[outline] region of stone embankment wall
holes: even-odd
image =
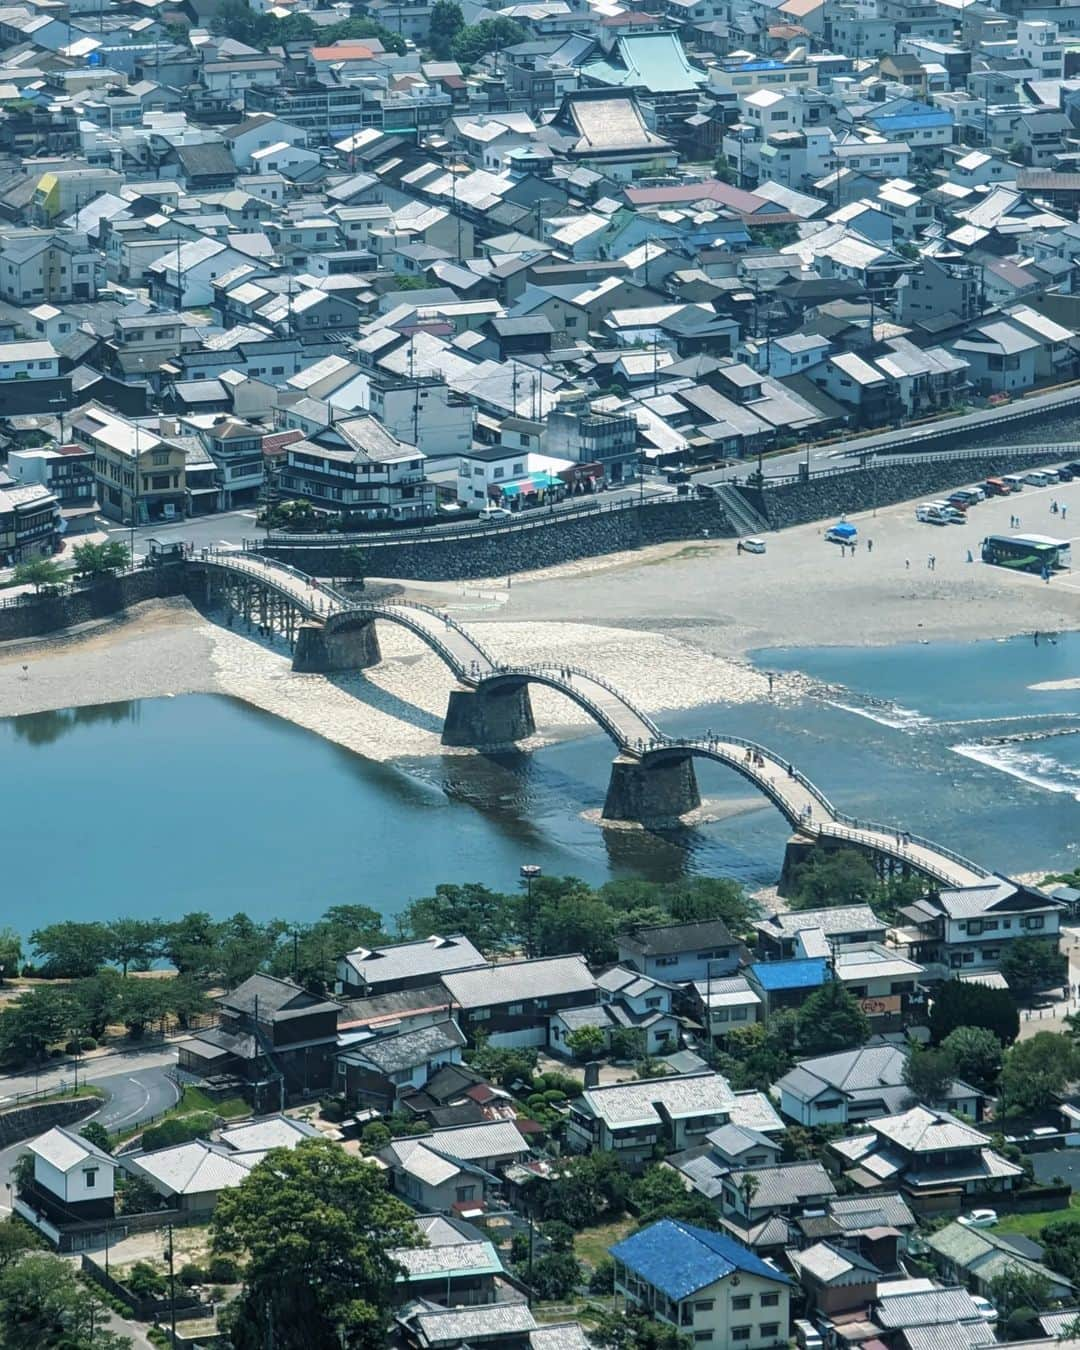
[[[89,1096],[55,1100],[17,1106],[0,1112],[0,1148],[6,1148],[13,1144],[39,1135],[54,1127],[71,1125],[98,1111],[102,1105],[100,1097]]]
[[[45,596],[27,602],[0,606],[0,641],[37,637],[115,614],[143,600],[184,594],[186,584],[185,569],[178,564],[142,570],[110,579],[85,589],[53,597]]]
[[[672,501],[561,520],[557,516],[547,525],[467,536],[429,536],[403,542],[362,544],[369,576],[423,580],[464,580],[497,577],[654,544],[699,538],[706,529],[712,535],[733,535],[734,530],[716,499],[679,498]],[[340,550],[330,547],[313,547],[301,545],[271,545],[265,552],[313,575],[331,576],[348,571]]]
[[[774,530],[799,524],[835,518],[920,497],[937,497],[960,486],[1007,473],[1017,472],[1045,463],[1061,462],[1062,452],[1033,447],[1028,451],[996,456],[991,449],[982,457],[891,465],[880,459],[873,467],[811,478],[808,482],[787,483],[765,490],[744,487],[739,490],[749,503],[766,517]]]

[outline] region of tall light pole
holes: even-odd
[[[534,920],[532,902],[532,883],[542,875],[542,870],[540,866],[533,864],[523,864],[520,868],[520,876],[526,886],[526,925],[525,938],[526,956],[531,957],[534,953]]]

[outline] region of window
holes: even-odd
[[[508,1004],[507,1011],[508,1015],[513,1016],[520,1016],[523,1012],[523,1003],[516,1003]]]
[[[456,1202],[467,1202],[474,1199],[476,1187],[473,1185],[469,1185],[456,1188]]]
[[[694,1308],[695,1312],[708,1312],[713,1310],[715,1305],[715,1301],[710,1299],[698,1301],[694,1303]]]
[[[751,1330],[751,1326],[740,1326],[731,1328],[731,1337],[733,1342],[745,1342],[750,1340]]]
[[[97,1168],[86,1168],[83,1173],[85,1185],[88,1190],[96,1187]]]
[[[748,1009],[744,1007],[736,1007],[731,1010],[731,1020],[736,1021],[746,1020],[748,1015]]]
[[[779,1306],[779,1293],[768,1293],[760,1295],[760,1303],[762,1307],[775,1307]]]
[[[1043,916],[1032,916],[1022,921],[1023,926],[1028,929],[1033,929],[1037,930],[1043,928],[1045,921]]]
[[[752,1297],[749,1295],[736,1295],[732,1297],[731,1306],[733,1310],[747,1310],[751,1307]]]
[[[154,466],[166,466],[169,462],[169,450],[155,450],[152,455],[152,462]]]
[[[764,1339],[770,1339],[776,1337],[779,1331],[779,1323],[767,1323],[760,1325],[759,1330],[760,1336]]]
[[[478,1021],[490,1019],[490,1009],[486,1008],[479,1008],[472,1011],[472,1019]]]
[[[695,1343],[705,1343],[712,1342],[714,1337],[713,1331],[709,1330],[705,1331],[695,1331],[693,1338]]]

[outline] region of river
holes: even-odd
[[[522,862],[596,882],[618,875],[671,879],[685,873],[723,874],[757,886],[775,881],[788,831],[779,815],[727,769],[699,765],[700,787],[721,818],[669,834],[600,830],[594,819],[604,799],[612,748],[600,734],[570,739],[527,755],[460,756],[378,765],[241,702],[216,695],[192,695],[0,719],[0,811],[6,842],[2,921],[22,932],[62,919],[140,914],[170,918],[193,909],[309,922],[334,903],[366,902],[392,918],[410,898],[429,893],[437,882],[474,880],[512,889]],[[999,871],[1064,870],[1080,864],[1080,690],[1033,691],[1033,683],[1072,678],[1080,665],[1080,634],[996,642],[758,652],[757,663],[772,671],[802,670],[815,684],[802,700],[701,708],[661,718],[666,731],[690,735],[711,727],[760,740],[800,765],[843,810],[924,833]]]

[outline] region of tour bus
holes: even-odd
[[[1034,534],[1011,536],[993,535],[983,540],[981,554],[983,562],[1018,570],[1022,570],[1039,574],[1071,568],[1070,542]]]

